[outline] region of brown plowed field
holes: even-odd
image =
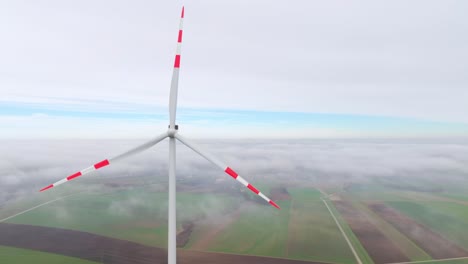
[[[411,260],[405,256],[395,244],[390,240],[368,220],[366,216],[358,210],[353,207],[352,204],[344,200],[340,201],[334,201],[335,206],[339,212],[344,218],[351,228],[353,232],[358,238],[370,256],[376,264],[380,263],[403,262]]]
[[[0,245],[36,250],[85,259],[102,263],[134,263],[138,264],[155,263],[167,263],[167,253],[165,249],[151,247],[128,241],[101,236],[85,232],[45,227],[4,223],[0,223]],[[272,258],[229,254],[200,252],[183,250],[178,250],[178,264],[198,263],[213,264],[232,264],[236,263],[257,264],[319,264],[319,263]]]
[[[373,203],[368,205],[369,208],[392,225],[402,233],[406,235],[431,256],[436,259],[464,257],[468,256],[468,252],[467,252],[452,242],[446,239],[440,235],[434,232],[429,228],[417,222],[411,218],[384,204],[380,203]]]
[[[194,224],[193,222],[188,222],[181,225],[183,226],[183,230],[178,233],[176,237],[177,247],[184,247],[188,242],[190,238],[191,233],[193,232]]]

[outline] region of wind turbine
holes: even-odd
[[[143,151],[155,145],[167,137],[169,138],[169,188],[168,232],[168,264],[176,264],[176,177],[175,173],[176,165],[175,161],[176,151],[176,146],[175,141],[176,139],[221,169],[226,173],[239,182],[273,206],[280,209],[278,205],[239,175],[233,170],[215,157],[178,133],[178,127],[175,123],[176,119],[177,101],[178,85],[180,64],[183,27],[184,7],[182,7],[174,66],[172,77],[169,104],[170,124],[167,132],[159,135],[147,142],[112,158],[103,160],[93,165],[41,189],[41,192],[57,186],[66,182],[114,163],[120,160]]]

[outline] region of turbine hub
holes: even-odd
[[[171,138],[173,138],[176,133],[177,133],[178,129],[178,125],[175,125],[175,127],[171,127],[169,124],[168,129],[168,136]]]

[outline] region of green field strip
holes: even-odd
[[[351,194],[353,198],[361,201],[374,201],[389,200],[393,200],[397,201],[404,200],[399,194],[399,190],[395,190],[387,187],[379,183],[371,182],[373,183],[360,183],[362,184],[357,183],[346,189],[346,193]]]
[[[287,239],[290,201],[277,201],[282,210],[277,210],[269,206],[260,206],[253,204],[246,209],[242,211],[238,219],[223,230],[216,236],[208,249],[210,251],[232,253],[238,253],[252,255],[280,257],[284,257],[284,251]]]
[[[252,210],[245,212],[236,220],[222,229],[210,243],[209,247],[199,250],[214,252],[223,252],[239,254],[269,256],[310,261],[317,261],[331,263],[355,263],[354,258],[342,235],[337,228],[327,209],[320,200],[321,194],[312,188],[289,189],[292,200],[289,206],[284,205],[285,201],[280,201],[281,213],[289,212],[283,216],[289,216],[288,222],[280,223],[280,227],[285,227],[289,224],[288,230],[283,229],[284,234],[280,235],[279,241],[284,241],[288,243],[280,245],[271,242],[275,239],[266,234],[264,225],[272,225],[262,222],[263,216],[254,223],[251,218],[258,212]],[[210,229],[210,225],[198,225],[194,229],[188,245],[184,248],[188,249]],[[260,233],[261,240],[252,241],[251,235]],[[247,218],[252,229],[246,231],[244,227]],[[267,208],[261,207],[261,211],[272,212]],[[266,219],[276,221],[277,215]]]
[[[342,236],[333,221],[328,211],[320,200],[321,195],[317,190],[310,188],[289,190],[292,200],[278,202],[281,207],[280,212],[267,207],[259,207],[253,204],[246,210],[242,211],[236,220],[225,227],[210,241],[208,248],[202,250],[217,252],[221,252],[250,255],[267,256],[302,260],[349,264],[355,263],[354,258]],[[209,226],[196,227],[191,239],[196,240],[207,230]],[[190,241],[186,248],[190,248],[194,241]]]
[[[459,198],[449,197],[449,195],[445,195],[441,193],[427,193],[409,192],[405,192],[407,193],[402,193],[402,196],[406,198],[406,199],[402,201],[412,201],[416,202],[420,201],[427,202],[446,202],[458,204],[466,206],[468,206],[468,201]]]
[[[41,226],[67,229],[87,232],[122,239],[138,242],[154,246],[158,246],[165,245],[167,240],[167,229],[164,225],[156,229],[150,228],[142,230],[137,227],[132,227],[131,223],[135,221],[143,221],[147,219],[152,219],[159,220],[153,213],[147,211],[138,206],[127,212],[125,208],[120,203],[122,197],[126,198],[130,196],[122,192],[113,194],[103,195],[91,195],[84,197],[72,198],[65,200],[61,200],[8,220],[9,223],[26,224]],[[150,235],[164,232],[164,236]],[[122,228],[122,226],[131,226],[127,228]],[[161,197],[153,197],[151,198],[163,198]]]
[[[38,251],[11,247],[0,246],[0,263],[31,264],[29,263],[42,264],[61,264],[65,263],[70,264],[94,264],[99,263],[77,258],[76,258],[55,254]]]
[[[365,249],[350,227],[335,207],[333,203],[332,202],[328,200],[327,203],[335,216],[342,227],[344,231],[350,240],[350,241],[357,253],[359,257],[364,264],[372,264],[374,263],[371,257],[370,257]]]
[[[468,264],[468,257],[464,257],[460,258],[444,259],[437,260],[433,260],[421,261],[408,262],[400,263],[401,264]],[[397,263],[396,263],[394,264],[399,264]]]
[[[447,239],[468,250],[468,232],[461,232],[461,230],[468,230],[468,206],[466,206],[448,202],[437,202],[408,201],[404,202],[387,202],[388,205],[408,216],[423,224]]]
[[[465,193],[440,193],[442,194],[437,194],[443,197],[445,197],[461,201],[466,202],[468,202],[468,195]]]
[[[434,261],[430,261],[422,263],[420,264],[468,264],[468,259],[460,259],[456,260],[450,260]],[[415,264],[417,264],[416,262]]]
[[[156,193],[138,189],[128,190],[104,194],[89,194],[81,196],[74,196],[44,206],[10,219],[5,222],[67,229],[87,232],[136,242],[151,246],[167,247],[167,193],[161,192]],[[239,198],[225,194],[199,193],[187,193],[181,192],[177,194],[178,225],[193,218],[210,217],[220,215],[237,206]]]
[[[394,245],[398,247],[411,261],[417,261],[432,260],[431,256],[418,246],[411,240],[403,234],[401,233],[390,224],[376,214],[365,205],[357,201],[353,201],[353,206],[358,209],[368,217],[369,221],[371,221],[386,237],[392,241]]]
[[[310,188],[294,188],[289,190],[292,200],[289,232],[288,241],[288,258],[303,260],[338,263],[356,263],[353,254],[331,216],[328,210],[320,199],[321,194],[318,190]]]

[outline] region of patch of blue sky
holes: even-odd
[[[71,106],[63,107],[65,106],[33,103],[0,103],[0,115],[7,116],[27,116],[40,114],[49,116],[83,118],[92,118],[115,119],[132,119],[136,120],[153,119],[160,119],[165,118],[168,114],[156,110],[153,114],[146,110],[141,112],[135,111],[131,111],[131,109],[113,109],[112,111],[106,110],[101,110],[85,107],[87,106]]]
[[[325,128],[351,131],[376,132],[391,131],[401,133],[450,133],[468,133],[468,124],[441,122],[408,118],[381,116],[360,115],[327,113],[282,112],[263,111],[225,110],[219,110],[181,109],[182,113],[193,111],[198,114],[191,116],[190,115],[179,118],[180,122],[185,121],[189,122],[198,120],[202,118],[219,121],[233,125],[274,127],[279,127],[283,126],[287,128],[294,129]]]
[[[459,135],[468,134],[468,124],[458,123],[441,122],[409,118],[361,115],[325,113],[283,112],[243,110],[186,108],[180,107],[178,111],[178,124],[206,124],[210,126],[225,126],[241,128],[255,127],[260,128],[268,128],[278,130],[309,129],[320,128],[351,132],[355,134],[380,135],[384,133],[393,133],[397,135]],[[0,102],[0,116],[30,116],[40,114],[55,117],[65,117],[85,119],[99,119],[122,120],[128,122],[163,121],[168,120],[168,113],[167,108],[146,105],[132,104],[123,104],[103,102],[99,106],[82,104],[77,105],[69,104],[26,103]]]

